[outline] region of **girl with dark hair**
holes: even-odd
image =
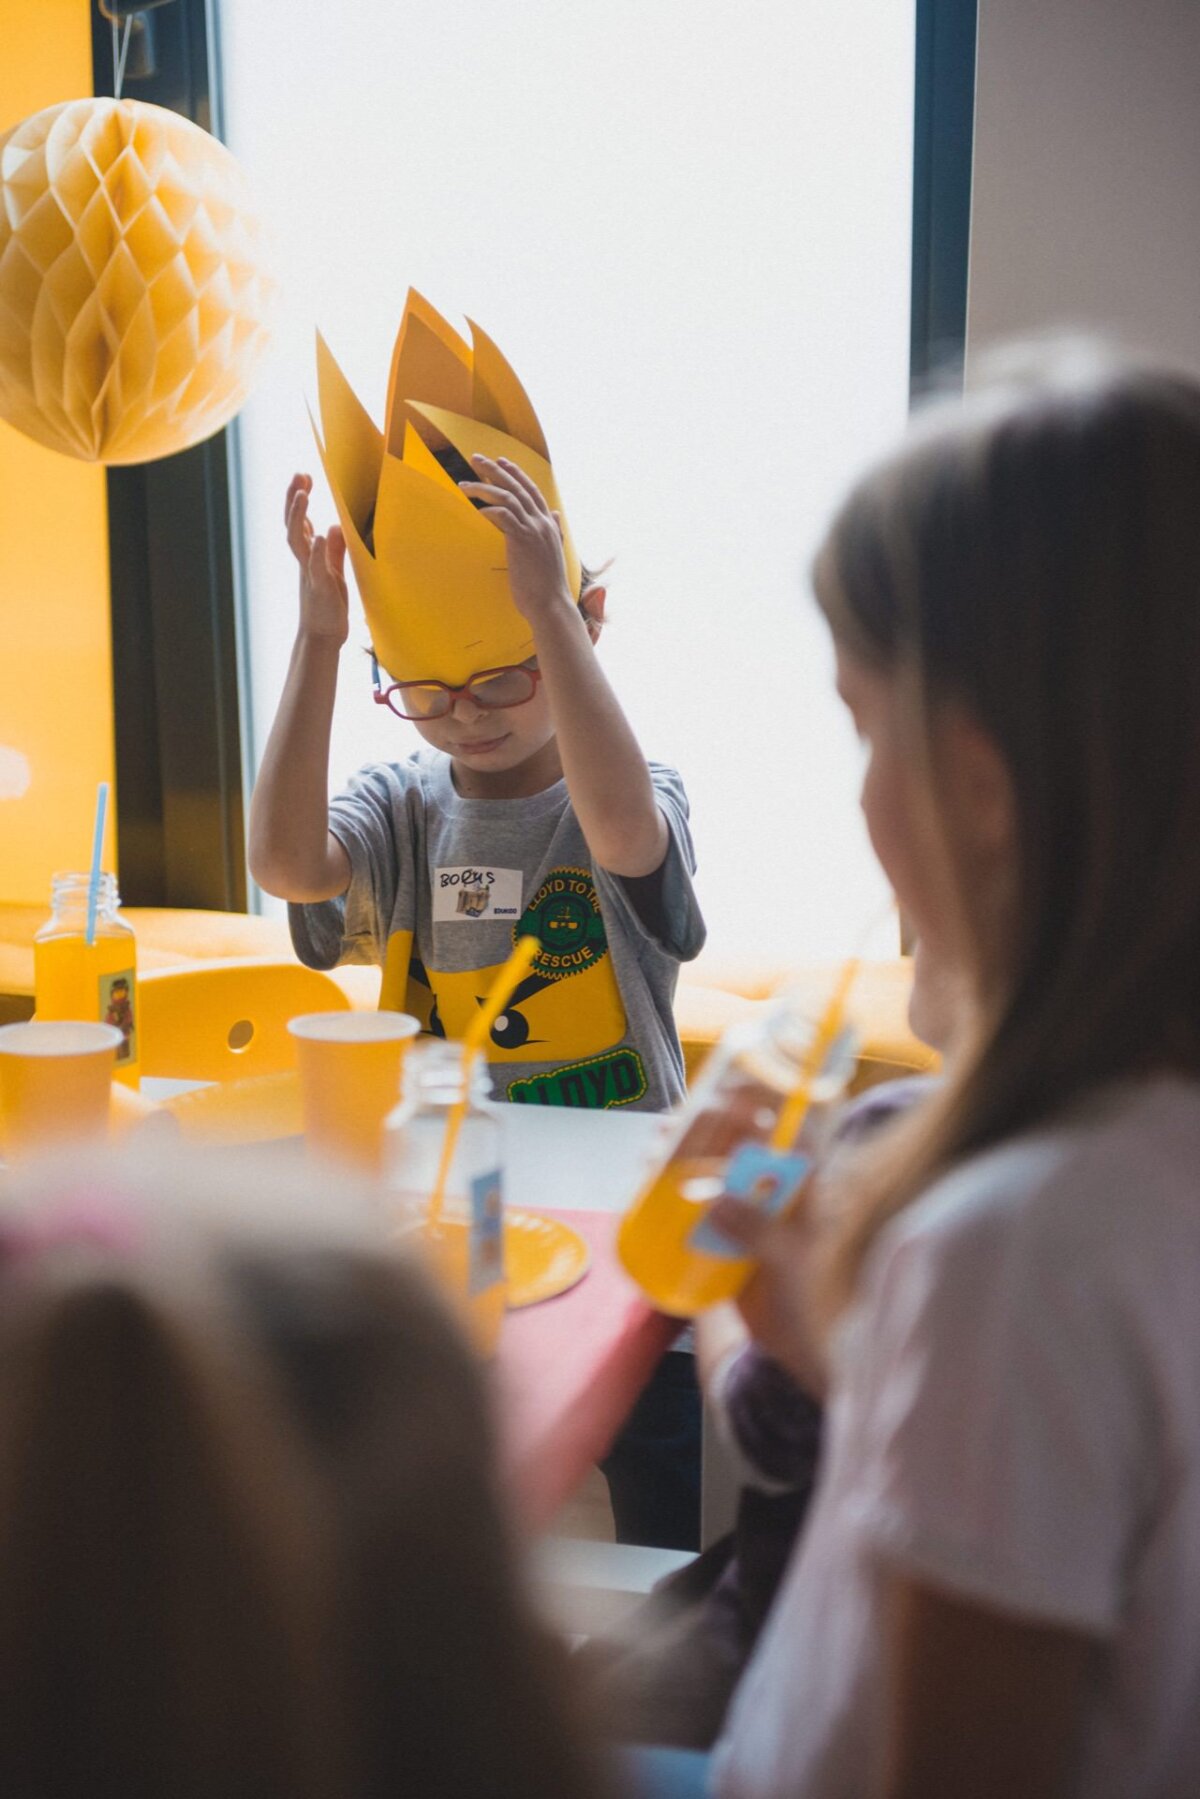
[[[726,1199],[719,1222],[761,1261],[745,1307],[760,1342],[811,1390],[827,1390],[827,1438],[807,1528],[714,1756],[657,1769],[655,1792],[713,1791],[723,1799],[1059,1799],[1187,1799],[1200,1790],[1200,386],[1186,377],[1116,362],[1085,346],[1005,371],[963,405],[942,407],[849,495],[816,562],[816,593],[834,634],[839,687],[868,751],[862,803],[874,845],[917,936],[964,976],[970,1018],[939,1092],[818,1191],[805,1216],[769,1226]]]
[[[70,1165],[8,1178],[0,1227],[0,1792],[18,1799],[557,1799],[599,1791],[573,1723],[558,1652],[532,1619],[495,1482],[493,1434],[478,1370],[416,1268],[384,1250],[344,1201],[256,1161],[184,1164],[173,1158]]]

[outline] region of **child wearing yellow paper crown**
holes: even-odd
[[[671,1008],[677,968],[703,945],[685,793],[675,770],[647,762],[595,655],[606,594],[580,567],[539,423],[519,381],[492,341],[473,323],[470,346],[418,295],[410,290],[393,357],[384,434],[379,433],[318,338],[322,456],[341,524],[319,537],[307,516],[311,479],[297,474],[287,492],[287,540],[300,565],[300,622],[291,665],[251,804],[250,865],[262,887],[289,900],[291,931],[300,959],[323,969],[343,961],[383,965],[382,1005],[417,1014],[431,1033],[459,1039],[518,936],[533,934],[540,945],[530,973],[491,1030],[489,1064],[497,1096],[519,1103],[663,1110],[682,1097],[684,1068]],[[404,759],[369,765],[329,804],[328,749],[339,653],[348,636],[347,551],[371,632],[376,701],[413,722],[426,745]]]

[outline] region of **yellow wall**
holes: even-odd
[[[112,779],[114,763],[105,470],[41,449],[0,420],[0,812],[0,901],[34,904],[47,900],[52,871],[88,864],[97,782]],[[0,64],[0,136],[33,111],[92,91],[90,16],[87,0],[41,0],[21,6],[5,1]],[[115,807],[111,807],[105,866],[113,868]]]

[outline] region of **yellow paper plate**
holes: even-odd
[[[297,1070],[293,1069],[279,1073],[253,1076],[199,1087],[162,1102],[158,1111],[171,1117],[186,1140],[229,1146],[298,1138],[303,1131]]]
[[[559,1295],[575,1285],[587,1271],[590,1260],[590,1249],[579,1233],[559,1220],[525,1210],[508,1208],[505,1213],[505,1254],[507,1278],[507,1305],[509,1309],[522,1308]]]

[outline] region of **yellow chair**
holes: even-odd
[[[707,955],[681,969],[674,1009],[690,1083],[726,1027],[755,1014],[785,985],[815,1017],[827,1001],[840,972],[841,964],[767,964],[723,961]],[[859,1037],[859,1052],[850,1090],[854,1094],[880,1081],[907,1074],[934,1071],[940,1063],[937,1054],[913,1035],[906,1018],[912,979],[911,958],[864,962],[851,990],[847,1014]]]
[[[837,979],[839,964],[772,963],[724,959],[710,951],[681,969],[674,1010],[690,1082],[724,1029],[742,1017],[753,1016],[781,985],[791,985],[818,1010]],[[270,958],[304,976],[292,953],[285,919],[182,909],[124,908],[138,940],[139,983],[144,986],[163,967],[207,970],[232,958]],[[912,970],[907,957],[865,963],[852,989],[849,1012],[861,1040],[852,1092],[899,1074],[935,1069],[939,1058],[908,1029],[906,1010]],[[33,934],[47,915],[45,908],[0,905],[0,1019],[29,1016],[33,991]],[[374,1009],[378,1004],[380,969],[348,965],[311,978],[335,984],[354,1009]],[[242,1054],[229,1065],[221,1054],[216,1059],[228,1072],[198,1078],[226,1079],[255,1071]],[[292,1005],[291,1010],[336,1008],[341,1002],[329,996],[311,1004]]]
[[[351,1004],[342,988],[328,976],[297,963],[257,957],[209,961],[194,967],[148,970],[138,978],[141,1075],[197,1081],[222,1082],[279,1074],[296,1068],[295,1047],[286,1027],[289,1019],[304,1012],[348,1010]]]
[[[147,970],[138,976],[141,1075],[213,1083],[167,1099],[151,1111],[159,1119],[170,1118],[185,1138],[210,1144],[235,1145],[300,1136],[302,1125],[294,1043],[287,1030],[288,1020],[304,1012],[350,1010],[352,1004],[341,986],[325,974],[276,957],[211,958],[194,966]],[[133,1113],[126,1095],[114,1087],[114,1126],[138,1129],[153,1120]]]

